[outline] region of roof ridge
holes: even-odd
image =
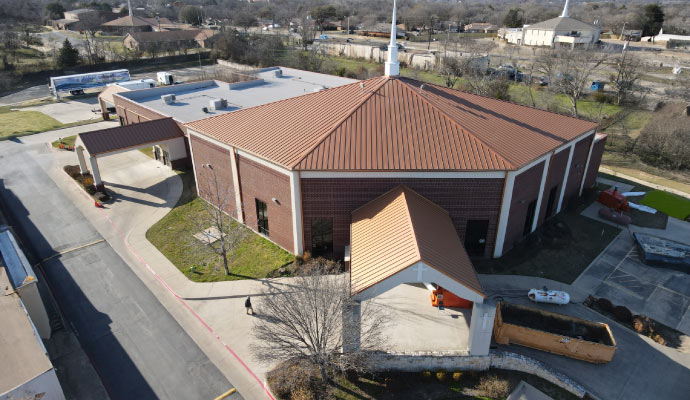
[[[315,150],[322,142],[334,132],[336,128],[343,124],[349,117],[353,115],[355,111],[362,107],[362,105],[366,102],[388,82],[395,80],[387,77],[382,78],[380,77],[374,77],[376,78],[371,78],[364,81],[360,81],[360,83],[377,79],[381,79],[381,82],[366,96],[362,100],[357,102],[344,116],[335,123],[323,134],[318,138],[317,142],[308,149],[300,154],[298,159],[289,167],[294,170],[304,159],[309,154]]]
[[[508,160],[505,156],[500,153],[470,130],[463,126],[453,118],[446,112],[442,110],[437,106],[432,103],[429,99],[419,93],[414,86],[407,82],[401,82],[408,87],[406,88],[411,91],[420,98],[431,107],[442,115],[452,123],[461,129],[461,131],[465,132],[469,135],[475,140],[479,142],[484,146],[491,152],[495,154],[499,157],[509,166],[517,170],[517,166],[512,162]],[[438,85],[430,84],[433,86],[437,86]],[[427,84],[423,82],[422,84]]]
[[[78,133],[77,136],[88,136],[89,134],[120,129],[123,128],[132,127],[135,125],[146,124],[159,123],[170,120],[174,123],[173,117],[166,117],[164,118],[159,118],[151,120],[139,122],[134,124],[120,125],[108,128],[101,129],[97,130],[94,130]],[[176,127],[178,125],[175,123]]]
[[[362,82],[363,81],[358,81],[350,83],[344,85],[327,88],[323,90],[316,92],[310,92],[306,93],[296,96],[273,101],[271,102],[245,108],[240,109],[229,113],[220,114],[202,118],[184,123],[185,127],[195,123],[203,121],[207,121],[233,114],[239,113],[243,111],[254,110],[262,108],[271,105],[277,104],[282,102],[293,101],[296,99],[312,95],[317,95],[331,90],[343,88]],[[204,132],[199,131],[192,127],[196,131],[200,133]]]

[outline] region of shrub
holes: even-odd
[[[460,380],[462,377],[463,373],[458,371],[457,371],[452,374],[452,379],[456,382],[460,381]]]
[[[583,305],[585,305],[587,307],[591,307],[595,304],[596,300],[597,299],[590,295],[584,300]]]
[[[613,308],[613,314],[616,319],[621,322],[628,323],[632,322],[633,318],[633,316],[630,310],[623,306],[617,306]]]
[[[427,380],[431,379],[432,373],[429,371],[423,371],[422,374],[422,378],[426,380]]]
[[[488,397],[496,399],[501,398],[506,398],[510,393],[510,385],[508,381],[500,378],[493,374],[482,377],[479,384],[477,385],[476,390],[480,391],[484,395]]]
[[[96,192],[94,196],[95,199],[100,202],[105,202],[109,200],[110,200],[110,198],[108,194],[104,192]]]
[[[638,315],[633,318],[633,327],[635,331],[646,336],[652,336],[654,330],[654,326],[653,321],[649,318],[642,315]]]
[[[613,305],[608,299],[604,298],[598,298],[596,302],[596,306],[601,310],[607,312],[612,312],[613,308]]]
[[[613,97],[604,93],[599,92],[595,92],[592,97],[593,97],[594,101],[598,103],[609,103],[609,104],[613,103]]]
[[[321,378],[318,369],[304,360],[290,360],[280,364],[274,369],[268,372],[266,377],[269,387],[277,397],[284,399],[313,399],[319,391]]]
[[[436,379],[440,382],[444,382],[447,378],[447,374],[445,370],[438,370],[435,375]]]

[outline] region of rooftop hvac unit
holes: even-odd
[[[313,92],[319,92],[326,89],[326,87],[324,86],[320,86],[318,87],[313,89]]]
[[[202,107],[202,111],[205,113],[208,113],[209,111],[207,107]]]
[[[225,99],[221,98],[221,107],[222,109],[226,109],[228,107],[228,103],[227,99]]]
[[[209,109],[214,110],[218,110],[223,108],[222,105],[222,100],[220,99],[209,100]]]
[[[161,96],[161,98],[166,104],[170,104],[174,103],[175,99],[175,96],[171,94],[169,94]]]
[[[283,73],[282,69],[277,69],[277,71],[276,69],[274,73],[276,78],[277,76],[278,78],[282,77]]]

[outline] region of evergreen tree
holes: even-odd
[[[643,31],[643,36],[650,36],[657,35],[661,29],[665,19],[665,15],[662,8],[659,4],[648,4],[644,6],[642,15],[640,15],[642,29]]]
[[[68,39],[66,38],[60,51],[58,57],[58,64],[59,68],[71,67],[77,65],[79,60],[79,54],[78,50],[73,47]]]
[[[511,8],[504,19],[503,23],[506,27],[511,28],[517,28],[523,26],[524,22],[521,14],[522,10],[518,8]]]

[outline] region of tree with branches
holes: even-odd
[[[634,57],[631,53],[626,51],[615,60],[616,71],[611,74],[609,79],[611,84],[615,91],[616,101],[618,106],[632,94],[641,75],[641,63],[639,59]]]
[[[349,281],[345,275],[333,275],[327,261],[323,259],[317,259],[303,265],[291,288],[286,290],[272,285],[266,286],[257,307],[257,313],[266,317],[255,322],[254,331],[258,341],[252,346],[261,362],[272,363],[276,361],[303,360],[318,368],[322,381],[326,384],[329,375],[336,371],[347,371],[366,372],[369,368],[369,353],[384,348],[386,341],[384,334],[388,319],[381,308],[370,302],[359,304],[350,296]],[[361,306],[358,318],[350,311]]]
[[[443,67],[441,68],[441,72],[443,77],[445,86],[449,88],[454,88],[459,78],[463,75],[463,71],[464,67],[458,59],[454,57],[446,56],[443,61]]]
[[[201,234],[203,243],[222,258],[225,274],[230,275],[229,265],[232,251],[245,239],[247,234],[246,230],[233,221],[229,213],[231,203],[235,200],[232,192],[229,187],[220,180],[212,164],[203,164],[200,173],[199,185],[200,197],[204,199],[204,212],[202,218],[191,218],[192,223],[197,227]]]
[[[579,117],[578,102],[586,93],[590,77],[594,71],[598,69],[608,58],[607,53],[599,53],[594,51],[580,50],[553,49],[543,52],[536,60],[538,70],[549,77],[549,83],[551,90],[564,95],[568,98],[571,104],[573,116]]]

